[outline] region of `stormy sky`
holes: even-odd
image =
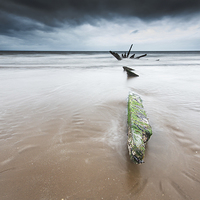
[[[0,0],[0,50],[49,50],[68,51],[117,50],[127,50],[132,43],[134,45],[132,50],[140,51],[195,50],[200,50],[200,0],[102,0]]]

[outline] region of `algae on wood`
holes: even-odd
[[[145,154],[145,146],[152,134],[152,130],[147,117],[146,113],[142,104],[142,99],[137,95],[133,93],[130,93],[128,97],[128,149],[130,158],[134,163],[138,164],[143,163],[143,159]]]

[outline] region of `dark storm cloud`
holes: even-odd
[[[100,17],[106,19],[112,19],[117,16],[120,17],[129,17],[134,16],[140,18],[144,20],[148,20],[161,17],[166,16],[185,14],[189,14],[200,11],[200,0],[168,0],[166,1],[160,0],[95,0],[30,0],[5,0],[0,2],[0,21],[1,31],[5,30],[23,28],[20,24],[16,24],[19,20],[15,18],[15,16],[24,17],[38,22],[46,25],[47,26],[58,26],[67,21],[70,24],[78,24],[83,23],[86,21],[90,22],[94,21]],[[26,28],[38,28],[33,26],[34,27],[24,27]],[[25,26],[29,26],[26,23]]]
[[[42,25],[44,24],[38,23],[26,17],[21,17],[16,15],[5,13],[0,12],[0,33],[3,34],[8,35],[12,35],[12,33],[17,31],[18,32],[24,32],[34,30],[43,30],[47,31],[53,29],[50,27]]]
[[[159,16],[166,15],[177,14],[183,12],[197,12],[200,8],[200,0],[169,0],[165,1],[161,0],[102,0],[58,0],[54,1],[50,0],[7,0],[0,6],[9,12],[12,12],[36,18],[44,19],[44,22],[47,17],[54,16],[59,18],[76,19],[80,18],[85,15],[94,16],[98,16],[107,17],[110,13],[123,16],[137,16],[142,18]]]

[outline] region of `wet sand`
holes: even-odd
[[[170,73],[172,69],[168,68],[140,67],[136,70],[140,77],[129,79],[118,62],[116,67],[83,69],[53,69],[1,70],[0,92],[1,90],[0,107],[0,200],[29,199],[110,199],[199,199],[200,175],[200,142],[199,138],[200,126],[199,122],[200,102],[198,95],[199,81],[194,69],[190,77],[186,77],[183,70],[179,69],[174,73]],[[126,143],[127,139],[126,112],[128,91],[133,91],[140,95],[151,124],[153,131],[153,135],[146,148],[145,163],[141,165],[136,165],[130,162]]]

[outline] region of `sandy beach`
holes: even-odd
[[[199,199],[200,175],[200,126],[199,121],[200,105],[199,94],[200,82],[199,78],[200,70],[198,56],[191,54],[183,60],[179,59],[182,55],[153,54],[142,60],[134,60],[118,61],[107,53],[97,54],[43,55],[38,56],[20,55],[13,58],[1,55],[0,64],[0,189],[0,200],[33,199],[37,200],[86,199],[136,199],[140,200],[149,199]],[[127,144],[127,98],[130,91],[137,93],[143,100],[143,104],[153,130],[153,134],[146,147],[145,163],[138,165],[131,163],[128,155]],[[139,76],[135,78],[128,78],[122,67],[124,65],[134,68]],[[193,64],[188,67],[192,60]],[[192,56],[196,58],[195,62]]]

